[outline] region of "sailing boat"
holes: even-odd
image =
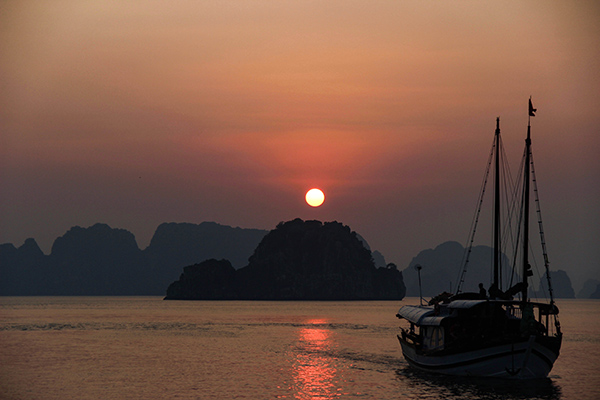
[[[558,309],[553,300],[536,185],[531,148],[531,118],[536,112],[529,98],[529,119],[525,144],[522,181],[514,192],[522,212],[511,214],[519,222],[516,236],[520,253],[515,253],[515,259],[520,258],[520,271],[514,275],[521,280],[504,292],[502,288],[502,252],[500,200],[500,160],[501,146],[499,118],[497,119],[493,145],[484,181],[485,183],[492,164],[495,160],[494,243],[493,280],[488,297],[484,288],[478,293],[462,293],[461,288],[469,259],[467,255],[455,295],[447,294],[438,296],[427,305],[401,307],[396,316],[407,321],[409,326],[402,328],[398,337],[404,357],[410,365],[422,370],[449,375],[491,377],[515,379],[531,379],[547,377],[560,351],[562,336],[558,319]],[[529,198],[532,181],[536,197],[537,213],[549,291],[549,302],[533,302],[528,297],[528,279],[532,274],[529,258]],[[478,221],[485,185],[480,195],[479,207],[474,220]],[[470,254],[477,223],[475,223],[471,237],[471,243],[466,254]]]

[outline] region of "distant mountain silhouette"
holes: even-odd
[[[389,264],[385,261],[385,257],[379,251],[375,250],[371,252],[374,263],[376,267],[385,267]]]
[[[163,224],[158,227],[147,250],[140,250],[133,234],[123,229],[115,229],[105,224],[96,224],[88,228],[74,227],[55,240],[50,255],[44,255],[34,239],[27,239],[19,249],[10,243],[0,245],[0,295],[162,295],[169,283],[176,279],[184,266],[214,257],[228,257],[239,267],[246,264],[254,249],[267,232],[263,230],[235,228],[210,222],[200,224],[176,223]]]
[[[595,291],[592,293],[591,293],[589,298],[592,299],[600,299],[600,285],[599,283],[596,287]]]
[[[235,228],[211,222],[204,222],[200,224],[182,223],[163,223],[157,229],[144,253],[147,258],[151,273],[156,277],[155,284],[152,288],[152,293],[158,293],[163,294],[166,287],[179,276],[183,267],[209,259],[228,259],[234,268],[240,268],[246,265],[250,256],[263,237],[267,234],[267,230]]]
[[[247,266],[236,271],[227,260],[208,260],[200,264],[186,267],[179,280],[172,283],[168,288],[166,299],[244,299],[267,300],[356,300],[379,299],[403,299],[405,292],[402,275],[395,267],[376,268],[370,251],[350,228],[337,222],[306,221],[296,219],[278,225],[263,238],[251,257]]]
[[[460,278],[461,264],[465,250],[463,246],[456,242],[450,241],[441,244],[435,248],[421,251],[402,272],[407,290],[407,296],[414,297],[419,297],[418,275],[415,266],[422,265],[421,273],[422,291],[423,297],[433,297],[445,291],[452,292],[456,289],[456,283]],[[483,282],[485,289],[489,288],[491,280],[491,267],[493,248],[486,246],[474,246],[471,251],[464,282],[462,286],[462,292],[478,292],[478,284]],[[551,271],[551,276],[555,298],[574,298],[570,279],[565,271]],[[548,293],[545,274],[540,281],[541,288],[538,292],[541,297]],[[511,285],[509,273],[509,268],[505,268],[503,285],[505,289]],[[506,266],[510,265],[508,258],[503,254],[501,263]],[[513,286],[520,280],[520,276],[515,276],[512,281]]]
[[[227,259],[235,270],[248,264],[249,257],[253,257],[247,268],[266,274],[276,257],[271,255],[268,260],[262,258],[263,251],[256,248],[268,232],[264,230],[235,228],[210,222],[200,224],[178,223],[165,223],[158,227],[148,248],[140,250],[133,234],[123,229],[115,229],[105,224],[97,224],[87,228],[74,227],[55,240],[50,255],[44,254],[34,239],[28,239],[18,248],[9,243],[0,245],[0,295],[163,295],[167,286],[178,278],[183,268],[210,259]],[[415,265],[420,263],[424,297],[434,296],[455,286],[464,249],[457,242],[446,242],[436,248],[420,252],[403,272],[407,296],[418,296],[418,286]],[[491,249],[485,246],[477,246],[473,250],[463,291],[474,291],[479,282],[485,283],[491,281],[489,268]],[[552,275],[555,297],[573,297],[570,279],[564,270]],[[374,250],[370,255],[378,268],[374,274],[386,275],[393,281],[395,275],[393,263],[387,269],[383,255]],[[362,253],[355,248],[349,247],[347,251],[360,259]],[[363,244],[365,251],[369,252],[368,244],[357,234],[352,234]],[[334,254],[322,248],[319,254],[330,258]],[[355,240],[347,238],[338,242],[344,246]],[[287,276],[302,282],[306,275]],[[367,275],[366,285],[382,283],[376,277],[369,284]],[[589,288],[590,297],[598,285]],[[330,264],[322,264],[327,268],[332,268]],[[326,223],[327,229],[335,230]],[[382,293],[391,289],[384,287]],[[283,253],[277,257],[289,256]],[[322,263],[332,262],[328,259]]]
[[[571,281],[566,271],[562,270],[555,271],[550,271],[551,282],[553,290],[553,296],[556,298],[575,298],[575,294],[571,284]],[[549,292],[548,290],[547,277],[545,272],[543,276],[540,280],[540,283],[538,292],[540,297],[546,297]]]
[[[12,244],[4,244],[0,245],[0,294],[5,295],[29,295],[44,294],[44,286],[50,276],[48,272],[48,258],[43,253],[34,239],[28,238],[21,247],[17,248]]]
[[[445,291],[452,293],[456,288],[457,283],[460,278],[461,264],[465,250],[458,242],[450,241],[439,245],[434,249],[423,250],[412,260],[407,268],[402,271],[407,290],[407,296],[419,297],[418,275],[415,268],[416,264],[422,266],[421,272],[422,293],[424,297],[433,297]],[[485,287],[489,288],[491,279],[490,264],[493,250],[487,246],[474,246],[472,249],[464,282],[462,286],[462,292],[478,292],[478,284],[483,283]],[[503,255],[503,265],[509,265],[508,259]]]
[[[52,269],[51,284],[53,288],[53,294],[64,295],[110,295],[143,294],[148,277],[143,271],[146,270],[143,256],[132,233],[123,229],[114,229],[105,224],[96,224],[88,228],[73,227],[64,235],[56,239],[52,247],[50,257],[50,265]]]
[[[588,279],[584,284],[582,288],[577,294],[577,298],[583,299],[587,299],[591,298],[591,296],[597,289],[600,284],[600,281],[599,281],[595,279]]]

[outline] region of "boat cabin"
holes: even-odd
[[[559,312],[554,306],[554,310],[546,304],[534,303],[528,303],[524,310],[521,309],[522,303],[513,301],[493,300],[457,300],[444,304],[439,304],[432,306],[403,306],[398,312],[397,317],[408,321],[410,325],[408,329],[402,328],[401,334],[402,338],[424,352],[450,351],[455,348],[475,347],[484,342],[504,341],[510,338],[526,337],[533,333],[544,335],[548,335],[548,316]],[[537,319],[533,311],[537,308]]]

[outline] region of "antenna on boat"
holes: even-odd
[[[422,268],[423,267],[419,264],[417,264],[413,267],[417,270],[418,275],[419,291],[420,304],[422,307],[422,299],[423,301],[422,295],[421,276],[420,272]]]

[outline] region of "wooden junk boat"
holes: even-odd
[[[423,370],[448,375],[490,377],[517,379],[531,379],[547,377],[560,351],[562,336],[557,315],[559,311],[554,302],[543,233],[531,148],[531,126],[529,118],[523,164],[523,180],[517,183],[518,190],[513,191],[522,212],[514,213],[520,227],[517,231],[519,254],[515,252],[515,260],[520,257],[520,266],[514,276],[521,280],[503,293],[501,285],[501,269],[500,178],[501,138],[498,118],[496,122],[494,141],[484,180],[486,183],[493,160],[495,163],[494,242],[493,280],[488,296],[484,289],[479,293],[462,293],[461,289],[476,226],[475,222],[456,295],[439,295],[427,305],[408,305],[400,308],[396,317],[408,321],[408,327],[402,327],[398,337],[404,357],[411,366]],[[548,282],[549,302],[532,302],[528,297],[528,279],[532,274],[529,258],[529,194],[533,182],[544,261]],[[478,220],[485,187],[484,183],[480,197],[479,206],[474,221]],[[529,98],[529,117],[535,113]]]

